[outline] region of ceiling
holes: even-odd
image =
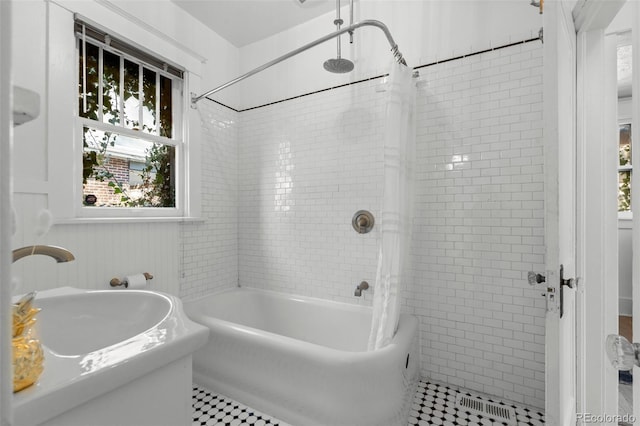
[[[177,5],[237,47],[241,47],[293,27],[328,12],[335,10],[336,1],[326,0],[306,0],[302,3],[298,0],[171,0]],[[332,19],[326,25],[333,26]],[[344,6],[349,2],[343,0]]]

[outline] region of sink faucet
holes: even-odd
[[[362,295],[362,291],[365,290],[366,290],[370,287],[369,286],[368,282],[364,281],[362,281],[356,288],[354,295],[359,297]]]
[[[20,248],[13,250],[13,263],[24,257],[34,255],[46,255],[52,257],[59,263],[73,261],[75,258],[71,252],[63,248],[49,245],[34,245]]]

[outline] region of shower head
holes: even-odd
[[[354,63],[346,59],[338,57],[339,58],[332,58],[325,61],[323,65],[324,69],[330,72],[335,73],[346,73],[351,72],[354,68]]]
[[[324,62],[323,66],[325,70],[333,73],[346,73],[351,72],[354,68],[354,63],[346,59],[341,58],[341,44],[340,37],[338,34],[337,41],[337,57],[329,59]],[[340,0],[336,0],[336,18],[333,23],[336,25],[337,31],[339,31],[343,21],[340,17]]]

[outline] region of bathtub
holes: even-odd
[[[393,344],[376,351],[366,351],[371,319],[371,308],[247,288],[238,288],[220,292],[201,299],[184,303],[187,315],[210,329],[210,341],[193,355],[194,382],[295,426],[340,426],[405,425],[419,375],[418,363],[417,318],[402,314]]]

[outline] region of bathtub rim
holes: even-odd
[[[192,296],[182,299],[184,304],[191,303],[196,303],[200,301],[227,293],[243,291],[261,293],[270,295],[274,297],[279,297],[294,300],[305,303],[313,303],[324,306],[331,305],[337,305],[350,310],[356,310],[367,311],[371,309],[371,306],[331,300],[317,297],[281,292],[283,291],[270,290],[256,287],[246,286],[236,286],[236,287],[221,289],[214,292],[198,296]]]
[[[294,300],[306,303],[313,303],[328,307],[338,306],[344,309],[364,313],[371,313],[371,307],[298,295],[292,295],[280,292],[249,287],[236,287],[229,289],[225,289],[194,300],[184,302],[184,308],[186,313],[192,320],[213,330],[245,337],[250,335],[268,345],[275,343],[288,348],[301,355],[327,359],[337,362],[351,361],[356,362],[379,356],[388,352],[392,353],[400,350],[408,345],[412,338],[414,331],[418,333],[418,319],[411,314],[401,313],[396,332],[390,344],[384,347],[370,351],[366,348],[360,351],[351,351],[338,349],[272,332],[236,323],[208,315],[202,311],[206,300],[225,293],[236,292],[253,292],[267,294],[275,297]],[[194,313],[193,304],[199,308]]]

